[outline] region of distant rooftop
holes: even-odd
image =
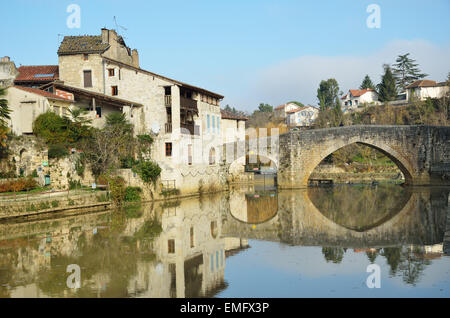
[[[102,53],[108,49],[109,45],[108,43],[102,43],[102,35],[95,36],[85,35],[83,36],[65,36],[58,50],[58,55],[78,54],[97,53]]]
[[[32,66],[20,66],[18,69],[19,74],[15,80],[16,83],[25,82],[47,82],[57,80],[59,79],[59,70],[58,65],[36,65]]]

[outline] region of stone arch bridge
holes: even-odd
[[[274,162],[278,170],[278,187],[283,188],[302,188],[307,186],[309,177],[317,165],[326,157],[341,148],[354,143],[361,144],[377,149],[389,157],[399,168],[403,172],[406,185],[441,185],[450,184],[450,127],[424,126],[402,126],[356,125],[351,126],[321,129],[294,131],[281,135],[276,138],[267,137],[223,145],[223,161],[229,168],[235,162],[248,155],[260,155],[269,159]]]

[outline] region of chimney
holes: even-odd
[[[133,49],[132,52],[132,65],[137,68],[141,68],[139,66],[139,55],[137,49]]]
[[[10,62],[10,57],[8,56],[3,57],[1,58],[1,62]]]
[[[109,43],[109,30],[105,28],[103,28],[101,29],[102,43]]]

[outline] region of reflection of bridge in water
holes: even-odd
[[[442,243],[447,221],[447,214],[449,189],[417,188],[413,189],[406,189],[400,194],[401,199],[394,209],[389,209],[373,218],[363,216],[360,224],[354,224],[353,218],[359,211],[350,211],[347,218],[338,218],[328,211],[320,211],[311,199],[313,195],[306,190],[282,191],[278,193],[278,213],[265,223],[256,224],[243,222],[234,216],[233,206],[231,206],[231,213],[223,219],[222,232],[224,236],[273,241],[278,241],[294,245],[323,246],[366,247],[387,246],[398,246],[408,244],[430,245]]]

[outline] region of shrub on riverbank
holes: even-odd
[[[34,189],[38,187],[38,183],[33,178],[29,177],[27,178],[21,178],[13,180],[10,180],[0,183],[0,193],[11,192],[15,192],[28,191]]]

